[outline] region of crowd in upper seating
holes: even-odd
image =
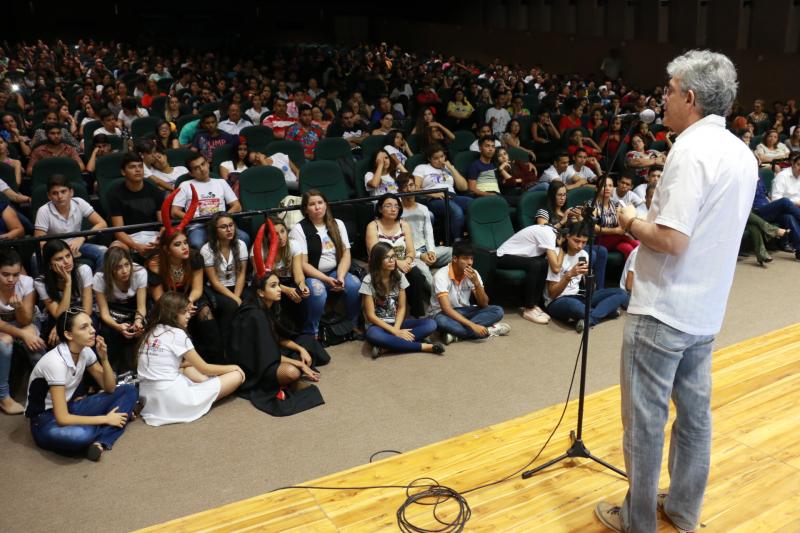
[[[0,409],[11,415],[26,411],[37,445],[57,451],[82,451],[95,461],[119,436],[140,402],[143,420],[152,425],[191,421],[205,414],[215,401],[236,391],[265,412],[283,416],[321,404],[318,367],[330,361],[326,346],[347,340],[366,339],[374,357],[391,352],[442,352],[453,342],[509,334],[502,307],[489,302],[500,295],[500,280],[521,285],[522,317],[546,325],[551,316],[582,331],[624,309],[633,284],[637,243],[617,222],[617,207],[632,204],[645,216],[676,137],[661,122],[663,88],[640,89],[614,79],[560,75],[495,62],[486,66],[436,54],[418,55],[385,45],[352,47],[304,46],[226,60],[212,52],[140,50],[121,43],[59,42],[0,49],[0,238],[50,237],[34,244],[0,248]],[[771,239],[800,258],[800,115],[794,101],[774,103],[769,112],[758,99],[749,114],[737,106],[728,118],[729,128],[751,146],[762,170],[746,233],[762,266],[772,260],[767,248]],[[9,374],[14,354],[33,363],[25,409],[11,397]],[[280,206],[300,206],[268,220],[236,214]],[[648,111],[655,120],[626,121],[618,115]],[[329,202],[371,196],[375,202],[332,206]],[[65,235],[110,227],[119,229],[90,237]],[[587,303],[585,283],[593,278],[596,291]],[[598,238],[590,253],[584,249],[592,233]],[[86,385],[105,391],[87,396]],[[83,383],[85,369],[96,383]]]

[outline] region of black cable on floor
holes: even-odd
[[[403,533],[460,533],[471,516],[471,510],[464,496],[475,491],[502,483],[518,475],[532,465],[541,455],[562,423],[569,403],[580,358],[583,342],[581,338],[564,406],[557,423],[540,449],[530,461],[514,472],[500,479],[471,488],[460,492],[440,484],[436,479],[427,477],[417,478],[407,485],[385,485],[342,487],[300,485],[294,486],[287,486],[276,488],[273,492],[290,489],[335,490],[351,490],[388,489],[392,488],[405,489],[407,498],[397,511],[397,525]],[[428,529],[416,526],[407,520],[406,511],[412,504],[433,506],[433,518],[444,527],[434,529]],[[438,506],[451,500],[455,501],[458,507],[458,512],[454,518],[449,520],[444,520],[437,515]],[[402,453],[394,450],[381,450],[373,454],[370,458],[370,463],[376,455],[387,452]],[[412,489],[424,489],[412,494]],[[426,484],[416,484],[421,481],[430,481]]]

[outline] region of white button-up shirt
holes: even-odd
[[[783,197],[788,198],[794,203],[800,202],[800,176],[795,176],[791,166],[782,170],[776,175],[772,184],[771,200],[777,200]]]
[[[758,165],[754,155],[743,143],[725,128],[724,117],[710,115],[693,124],[679,135],[669,154],[646,220],[670,228],[689,236],[689,244],[682,254],[674,255],[656,252],[642,243],[636,261],[636,278],[628,311],[632,314],[650,315],[670,326],[692,335],[714,335],[720,330],[731,285],[744,227],[752,206],[758,175]]]

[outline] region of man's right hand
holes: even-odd
[[[484,337],[488,336],[488,332],[487,328],[478,324],[470,322],[469,327],[478,337]]]

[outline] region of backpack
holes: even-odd
[[[354,340],[353,328],[354,324],[346,318],[335,314],[330,313],[323,316],[320,320],[320,324],[318,332],[318,340],[324,346],[331,346],[340,344],[347,341]]]
[[[284,211],[278,215],[284,222],[287,228],[287,231],[291,231],[292,228],[304,218],[301,210],[297,209],[296,210]],[[291,195],[287,195],[280,201],[279,206],[284,208],[289,207],[301,205],[301,197]]]

